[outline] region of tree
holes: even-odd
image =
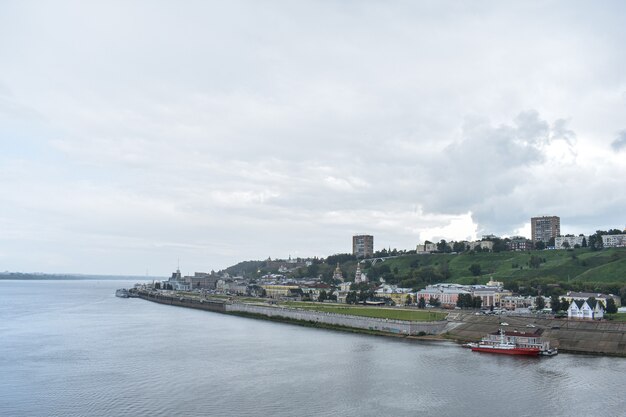
[[[451,274],[448,263],[444,259],[439,266],[439,271],[444,280],[446,280],[450,278],[451,276]]]
[[[614,314],[617,313],[618,309],[616,304],[613,298],[608,298],[606,308],[606,313],[610,314]]]
[[[556,313],[557,312],[561,310],[561,304],[558,295],[554,294],[551,297],[551,307],[552,311]]]
[[[529,261],[529,267],[534,268],[539,268],[542,259],[535,255],[531,255],[531,257]]]
[[[473,298],[473,307],[476,308],[480,309],[482,306],[482,298],[477,296]]]
[[[479,264],[474,263],[468,268],[471,273],[475,276],[479,276],[481,273],[481,268]]]
[[[587,242],[586,237],[583,237],[582,243],[582,247],[585,248],[587,247]]]
[[[555,245],[555,237],[551,237],[548,242],[548,246],[550,247],[554,247]]]
[[[374,292],[370,289],[362,289],[358,294],[358,301],[361,302],[365,301],[370,298],[373,297]]]
[[[493,241],[493,252],[497,253],[502,252],[507,250],[507,248],[506,241],[502,239],[498,238],[491,239],[492,243]]]
[[[568,241],[564,241],[562,244],[562,247],[566,249],[569,249],[570,247],[570,245]]]
[[[437,242],[437,250],[442,253],[449,252],[449,247],[447,244],[446,240],[442,239],[438,244]]]
[[[543,297],[541,296],[537,296],[535,299],[535,304],[536,310],[543,310],[545,307],[545,301]]]
[[[595,234],[591,235],[590,234],[588,246],[592,249],[591,250],[595,251],[603,249],[603,244],[602,235],[607,233],[606,232],[598,230]]]
[[[346,303],[349,304],[355,304],[358,302],[357,295],[356,291],[350,291],[346,297]]]
[[[430,297],[429,300],[428,304],[434,307],[438,307],[442,304],[441,303],[438,298],[432,297]]]
[[[318,298],[318,302],[323,302],[328,299],[328,295],[326,291],[325,290],[321,290],[319,295]]]
[[[411,305],[412,303],[412,298],[410,294],[407,294],[406,301],[405,300],[405,305]]]
[[[467,308],[472,307],[472,299],[471,294],[459,294],[457,300],[457,307],[463,308]]]
[[[546,247],[544,242],[542,241],[536,241],[534,245],[536,250],[544,250],[545,248]]]
[[[314,264],[316,263],[309,265],[307,268],[306,275],[310,277],[317,277],[319,273],[319,268],[320,270],[319,264]]]
[[[466,248],[466,247],[465,243],[461,242],[454,242],[453,247],[453,251],[459,253],[464,252]]]
[[[422,296],[420,296],[418,302],[418,308],[423,309],[424,309],[426,305],[426,301],[424,297]]]

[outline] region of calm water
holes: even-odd
[[[568,355],[541,359],[494,356],[474,353],[449,343],[407,341],[313,329],[160,305],[137,299],[116,299],[113,290],[131,283],[116,281],[0,281],[0,416],[187,416],[202,415],[225,416],[505,416],[626,416],[626,359],[605,358]]]

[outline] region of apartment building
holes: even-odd
[[[557,216],[544,216],[540,217],[535,217],[531,218],[531,238],[534,243],[540,241],[547,243],[552,238],[557,238],[560,234],[560,218]]]

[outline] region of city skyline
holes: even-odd
[[[580,2],[521,3],[455,2],[260,3],[245,0],[226,4],[195,2],[175,5],[142,1],[132,3],[2,2],[0,10],[0,271],[135,275],[169,275],[179,260],[185,271],[219,270],[243,260],[319,256],[350,252],[349,237],[362,232],[375,236],[377,248],[411,249],[424,240],[474,240],[484,234],[531,237],[530,217],[558,214],[562,234],[589,234],[598,229],[625,228],[626,186],[626,100],[625,4],[610,0],[599,5]]]

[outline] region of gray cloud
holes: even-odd
[[[583,4],[465,4],[352,2],[259,3],[244,0],[222,4],[188,1],[174,12],[163,4],[142,1],[116,4],[3,2],[0,6],[0,188],[4,200],[0,208],[0,259],[6,268],[88,272],[169,272],[178,257],[190,271],[222,268],[241,259],[295,255],[325,255],[349,250],[352,232],[375,232],[377,245],[410,248],[422,239],[471,237],[475,231],[510,234],[537,214],[557,214],[574,227],[615,221],[625,201],[613,191],[624,188],[624,163],[601,140],[622,127],[621,100],[614,92],[623,90],[623,5],[599,8]],[[623,134],[612,144],[615,151],[623,149]]]
[[[626,148],[626,130],[624,130],[619,133],[617,137],[611,144],[612,149],[616,152],[620,152],[622,149]]]

